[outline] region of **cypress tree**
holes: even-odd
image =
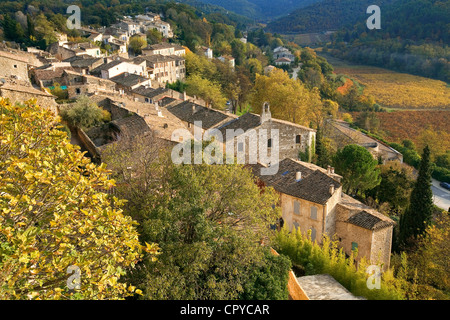
[[[409,206],[401,216],[399,226],[399,240],[401,245],[407,245],[409,240],[416,239],[419,235],[423,234],[426,228],[431,221],[433,208],[433,196],[431,188],[431,174],[430,151],[429,147],[427,145],[423,151],[422,159],[421,160],[417,180],[411,194]]]

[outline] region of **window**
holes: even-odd
[[[316,240],[316,229],[313,227],[312,226],[310,230],[311,232],[311,240],[314,241]]]
[[[298,230],[299,228],[299,223],[295,221],[294,220],[293,225],[295,230]]]
[[[81,89],[80,88],[76,88],[76,94],[81,94]]]
[[[295,200],[294,203],[294,214],[299,215],[300,215],[300,202]]]
[[[268,148],[271,148],[272,146],[272,139],[268,139]]]
[[[149,98],[145,98],[145,102],[149,103],[147,102],[149,102]]]
[[[352,242],[352,251],[356,250],[358,247],[358,243],[354,242]]]
[[[241,143],[238,143],[238,152],[243,152],[244,150],[244,146],[243,142],[239,142]]]
[[[295,142],[296,144],[300,144],[301,142],[301,135],[296,135]]]
[[[311,210],[310,215],[311,219],[317,220],[317,207],[313,206],[311,206],[310,212]]]
[[[13,65],[13,67],[17,69],[17,65]]]

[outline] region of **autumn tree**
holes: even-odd
[[[199,75],[195,74],[188,77],[186,81],[187,87],[186,92],[191,96],[195,95],[203,99],[208,105],[212,106],[217,109],[223,109],[226,103],[226,99],[223,94],[219,83],[203,78]]]
[[[25,105],[12,105],[6,100],[0,98],[0,299],[113,299],[124,298],[133,292],[134,288],[121,281],[127,269],[132,268],[143,256],[144,250],[139,242],[135,222],[122,212],[123,201],[104,193],[114,185],[104,165],[96,166],[76,147],[70,144],[65,133],[58,129],[58,119],[50,112],[28,101]],[[70,267],[78,271],[80,282],[72,283],[68,282]],[[154,258],[157,246],[149,244],[145,249]],[[67,283],[75,285],[70,289]]]
[[[311,111],[317,108],[322,108],[322,104],[318,91],[314,90],[309,90],[299,81],[290,78],[288,73],[280,69],[276,69],[267,76],[256,74],[256,78],[254,88],[254,93],[251,102],[253,109],[256,113],[260,112],[264,102],[269,102],[271,107],[271,112],[273,117],[294,122],[295,123],[306,125],[312,120]]]
[[[447,242],[450,236],[450,218],[448,212],[443,211],[438,216],[435,223],[427,227],[423,235],[419,237],[418,246],[417,251],[412,252],[408,255],[412,265],[417,269],[418,279],[418,298],[423,299],[449,299],[450,285],[450,272],[449,263],[450,247]]]
[[[147,39],[140,36],[134,36],[130,38],[129,43],[129,47],[132,51],[132,52],[136,54],[140,54],[142,53],[142,49],[146,47],[147,45]]]
[[[337,151],[333,158],[333,163],[337,173],[343,176],[343,187],[346,193],[356,194],[375,187],[381,182],[380,171],[377,167],[377,160],[374,159],[370,152],[363,147],[355,144],[350,144]]]

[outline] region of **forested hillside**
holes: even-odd
[[[286,15],[296,9],[305,7],[313,3],[318,2],[322,0],[280,0],[276,1],[266,0],[199,0],[203,2],[220,6],[226,9],[253,19],[266,20]]]
[[[328,30],[338,30],[346,25],[353,25],[359,21],[365,21],[368,16],[366,13],[366,8],[374,2],[370,0],[325,0],[294,11],[288,15],[269,23],[267,27],[268,31],[276,32],[285,34],[288,33],[301,33],[320,32]],[[381,0],[376,2],[380,7],[398,0]]]
[[[407,1],[396,1],[385,8],[381,8],[381,15],[382,30],[368,30],[363,20],[353,26],[344,28],[337,33],[330,51],[333,55],[350,61],[384,67],[402,72],[406,72],[450,82],[450,67],[449,63],[450,53],[450,2],[434,0],[411,0]]]

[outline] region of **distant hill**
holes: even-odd
[[[347,25],[351,25],[355,24],[359,21],[365,21],[369,16],[366,12],[368,6],[374,4],[374,0],[323,0],[325,1],[315,3],[303,8],[295,10],[288,15],[275,20],[268,24],[267,31],[282,33],[303,33],[320,32],[330,30],[337,30]],[[398,1],[405,1],[403,0],[379,0],[375,2],[381,8],[385,5]],[[382,14],[385,12],[381,9]]]
[[[200,0],[202,2],[220,6],[226,9],[253,19],[262,20],[269,20],[286,15],[290,12],[296,9],[305,7],[312,4],[323,0],[246,0]]]

